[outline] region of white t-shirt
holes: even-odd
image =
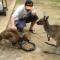
[[[22,5],[18,7],[13,14],[12,17],[16,19],[14,20],[19,20],[21,18],[25,18],[23,17],[27,16],[28,12],[25,10],[25,6],[23,5]],[[35,12],[34,6],[32,9],[32,12]]]

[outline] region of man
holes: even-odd
[[[31,24],[29,30],[29,31],[33,33],[33,27],[35,23],[38,18],[38,16],[37,16],[34,8],[33,3],[31,0],[27,0],[24,5],[19,6],[13,14],[12,17],[11,21],[12,27],[11,28],[15,30],[16,29],[20,30],[18,31],[23,31],[23,28],[27,25],[25,24],[31,22]]]

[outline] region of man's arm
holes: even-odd
[[[22,9],[21,7],[23,6],[20,7],[20,5],[15,11],[12,16],[11,21],[11,28],[13,29],[17,29],[15,25],[15,20],[19,20],[18,19],[21,13]]]
[[[15,24],[15,18],[12,17],[11,20],[11,24],[10,28],[14,30],[17,30],[17,28]]]

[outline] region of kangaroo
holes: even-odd
[[[3,39],[7,39],[8,40],[13,44],[17,43],[18,39],[19,41],[20,36],[17,30],[7,29],[5,30],[4,31],[0,33],[0,41]]]
[[[29,36],[29,32],[23,34],[23,36],[21,37],[22,33],[21,35],[20,32],[17,30],[8,29],[4,30],[4,31],[0,33],[0,41],[3,39],[9,40],[12,44],[14,46],[17,42],[21,41],[21,38],[23,38],[24,40],[29,41],[28,36]]]
[[[48,21],[49,16],[45,16],[37,22],[37,25],[43,25],[44,29],[49,36],[53,38],[56,42],[56,46],[54,45],[52,46],[55,46],[56,48],[56,52],[47,52],[46,50],[46,53],[59,54],[60,54],[60,25],[50,25]],[[51,45],[53,44],[49,44]]]

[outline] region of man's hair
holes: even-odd
[[[29,0],[28,0],[25,2],[25,6],[33,6],[33,1]]]

